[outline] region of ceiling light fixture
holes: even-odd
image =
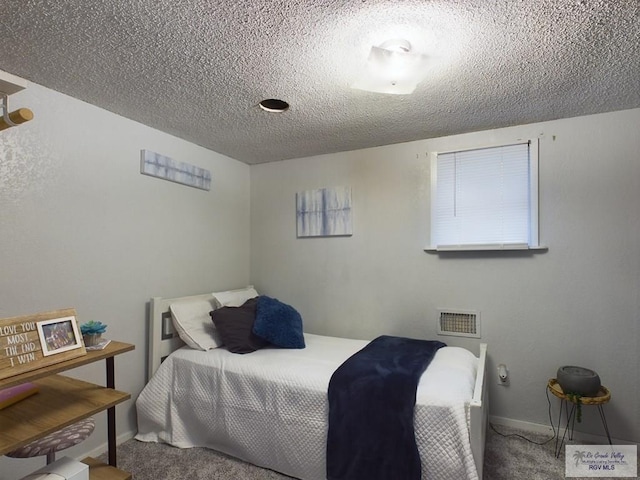
[[[281,113],[289,109],[289,104],[283,100],[275,99],[265,99],[259,103],[259,107],[263,110],[272,113]]]
[[[372,46],[364,72],[361,76],[351,87],[354,88],[373,92],[391,94],[409,94],[413,92],[418,84],[424,79],[427,73],[428,56],[412,52],[411,44],[407,40],[401,39],[387,40],[379,46]]]

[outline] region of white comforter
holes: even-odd
[[[136,400],[138,420],[137,440],[169,443],[180,448],[205,447],[220,451],[257,465],[305,480],[324,480],[326,476],[325,457],[328,413],[327,388],[332,374],[342,362],[369,342],[305,334],[306,349],[298,350],[268,348],[244,355],[233,354],[222,348],[202,352],[184,347],[166,359]],[[478,359],[470,351],[455,347],[445,347],[439,350],[419,383],[414,421],[417,442],[422,462],[422,478],[432,480],[478,479],[468,435],[468,406],[472,397]]]

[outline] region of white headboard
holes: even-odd
[[[174,328],[169,308],[171,304],[180,301],[199,300],[212,299],[211,293],[197,295],[172,298],[152,297],[150,303],[149,347],[148,362],[147,381],[150,379],[162,362],[170,353],[184,345]]]

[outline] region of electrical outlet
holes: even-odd
[[[509,372],[505,364],[499,364],[497,368],[497,384],[503,386],[507,386],[511,383],[510,382]]]

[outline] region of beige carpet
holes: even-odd
[[[129,440],[118,447],[117,454],[119,467],[132,473],[134,480],[228,480],[279,480],[292,478],[278,473],[251,465],[217,452],[201,448],[181,449],[161,444],[139,442],[135,440]],[[496,426],[496,430],[511,436],[502,436],[488,428],[484,468],[484,480],[565,480],[564,452],[556,459],[554,454],[555,440],[542,445],[537,445],[515,435],[522,435],[535,442],[544,442],[549,436]]]

